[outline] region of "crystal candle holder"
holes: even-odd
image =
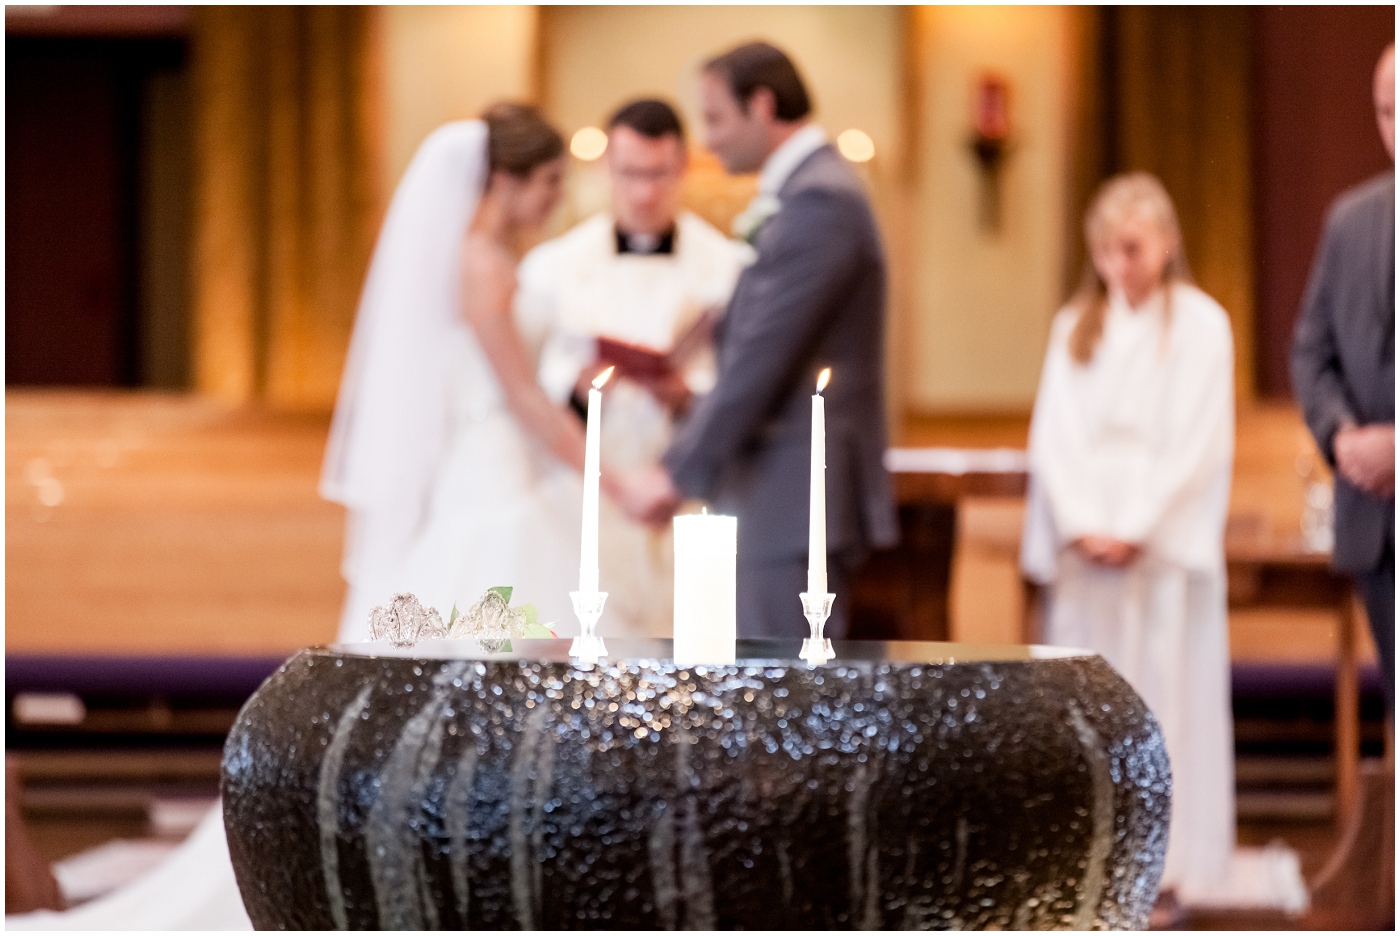
[[[569,653],[578,663],[592,665],[598,663],[607,653],[603,640],[595,634],[597,622],[601,615],[608,595],[606,592],[591,592],[575,591],[570,593],[576,615],[580,623],[580,635],[573,640]]]
[[[835,597],[833,593],[816,593],[802,592],[800,596],[804,613],[810,624],[811,636],[803,641],[799,657],[812,665],[824,664],[834,657],[834,649],[831,641],[823,636],[824,626],[831,613]]]

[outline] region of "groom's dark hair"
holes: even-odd
[[[804,84],[796,68],[788,56],[779,49],[765,42],[750,42],[705,62],[704,70],[724,79],[743,112],[747,115],[753,94],[760,88],[769,88],[775,99],[775,115],[780,121],[791,122],[806,117],[811,111],[811,102]]]
[[[683,145],[685,141],[684,129],[679,117],[671,105],[659,99],[645,98],[631,101],[621,106],[610,118],[606,126],[609,131],[619,126],[624,126],[650,139],[659,139],[672,135],[676,136]]]

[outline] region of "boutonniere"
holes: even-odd
[[[732,229],[734,236],[752,245],[759,230],[765,222],[780,210],[781,204],[776,196],[760,192],[733,221]]]

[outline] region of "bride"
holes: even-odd
[[[563,141],[533,107],[497,103],[478,120],[446,124],[424,140],[394,195],[367,276],[331,433],[322,482],[324,495],[350,508],[344,569],[350,587],[340,630],[342,641],[367,637],[369,609],[399,591],[412,591],[441,611],[467,606],[493,585],[510,585],[547,620],[568,621],[567,595],[577,574],[584,434],[577,420],[550,402],[536,382],[536,356],[548,324],[512,315],[518,251],[526,236],[542,227],[560,198],[564,174]],[[131,885],[70,911],[7,916],[6,929],[249,929],[224,841],[221,807],[215,807],[170,858]],[[601,484],[616,498],[619,481],[605,472]]]
[[[551,323],[532,320],[529,307],[512,311],[521,243],[545,224],[561,196],[565,168],[563,138],[530,106],[497,103],[480,120],[446,124],[424,141],[395,194],[367,278],[331,433],[322,482],[323,495],[349,508],[343,572],[350,586],[339,631],[344,642],[367,637],[369,611],[399,591],[411,591],[446,617],[453,604],[465,609],[491,586],[505,585],[540,609],[542,621],[572,622],[568,594],[577,575],[584,435],[580,421],[548,399],[536,380],[538,352]],[[619,479],[605,471],[603,489],[617,498]]]

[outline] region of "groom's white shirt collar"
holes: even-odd
[[[809,124],[796,132],[770,154],[760,171],[758,189],[760,194],[776,196],[791,175],[807,157],[827,143],[827,135],[821,127],[815,124]]]

